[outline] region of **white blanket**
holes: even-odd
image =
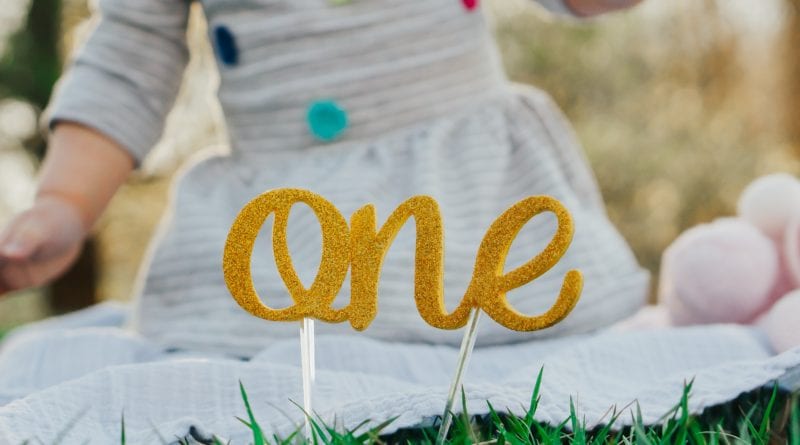
[[[123,412],[129,444],[160,443],[159,436],[169,440],[186,436],[192,426],[238,443],[250,443],[251,434],[235,417],[247,417],[237,386],[240,380],[247,390],[257,418],[267,433],[288,434],[302,418],[302,411],[291,401],[302,402],[298,341],[282,340],[274,343],[248,362],[163,352],[143,338],[114,326],[124,318],[125,308],[104,305],[79,314],[29,327],[9,337],[0,351],[0,427],[0,444],[18,444],[29,438],[49,445],[71,424],[75,423],[61,443],[118,444]],[[570,397],[574,399],[580,414],[590,425],[608,418],[608,408],[630,409],[634,400],[640,405],[645,422],[654,423],[678,401],[685,382],[695,379],[689,406],[694,413],[780,378],[789,389],[800,389],[800,348],[774,357],[756,330],[737,326],[710,326],[684,329],[662,329],[633,332],[607,332],[594,335],[476,349],[469,366],[465,388],[471,414],[487,413],[487,399],[498,409],[520,413],[527,408],[537,374],[544,365],[544,379],[537,419],[557,423],[568,417]],[[458,351],[450,347],[381,342],[357,335],[317,338],[317,383],[315,389],[315,409],[323,419],[351,428],[368,418],[376,422],[399,416],[386,432],[414,425],[441,414]],[[627,413],[619,421],[630,422]]]

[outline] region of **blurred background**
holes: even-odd
[[[737,197],[746,184],[761,174],[782,171],[800,175],[800,0],[651,0],[629,12],[586,22],[557,19],[536,8],[531,0],[485,0],[511,79],[536,85],[551,93],[573,123],[598,177],[611,217],[633,247],[640,262],[657,275],[662,250],[687,227],[733,213]],[[48,288],[17,293],[0,301],[0,332],[22,323],[103,300],[129,300],[142,255],[165,206],[170,179],[182,162],[198,149],[224,142],[224,132],[214,94],[217,78],[201,12],[196,7],[189,28],[192,58],[178,104],[169,118],[166,135],[143,167],[115,198],[78,263],[69,274]],[[46,144],[38,127],[39,116],[72,48],[86,32],[89,9],[85,0],[0,0],[0,225],[31,202],[35,173]]]

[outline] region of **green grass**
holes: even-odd
[[[708,409],[700,415],[691,415],[688,410],[688,402],[691,396],[692,382],[688,383],[672,409],[663,416],[660,424],[648,426],[643,423],[639,409],[635,405],[632,426],[621,426],[619,413],[610,412],[607,423],[601,427],[588,428],[570,400],[570,416],[556,425],[541,423],[534,418],[540,401],[542,376],[540,372],[526,413],[522,416],[511,415],[489,404],[489,415],[473,416],[468,414],[463,403],[448,437],[447,444],[495,444],[499,445],[558,444],[567,443],[583,445],[619,444],[642,445],[688,444],[701,445],[778,444],[800,445],[800,393],[789,394],[775,387],[758,389],[742,395],[728,403]],[[287,437],[266,436],[257,421],[248,399],[244,386],[240,385],[241,394],[247,415],[247,420],[239,419],[252,433],[252,445],[330,444],[334,445],[379,444],[434,444],[437,434],[436,427],[401,429],[391,434],[382,434],[383,430],[392,423],[390,419],[373,428],[366,428],[367,420],[353,430],[341,430],[330,426],[318,418],[312,420],[312,437],[306,440],[301,427]],[[214,435],[206,442],[213,445],[226,445],[230,443]],[[188,437],[178,439],[181,444],[195,443]],[[124,445],[124,422],[122,436]]]
[[[768,445],[777,444],[800,445],[800,393],[788,393],[775,387],[758,389],[741,395],[731,402],[710,408],[698,415],[690,414],[688,408],[692,387],[691,382],[686,385],[673,408],[663,416],[658,425],[644,425],[638,406],[634,406],[634,413],[629,426],[622,426],[619,413],[609,412],[607,424],[589,429],[571,401],[568,417],[556,425],[536,421],[535,415],[539,405],[542,376],[540,371],[525,415],[517,416],[499,410],[489,403],[487,415],[472,416],[468,413],[462,396],[462,409],[456,416],[446,443],[450,445],[474,444],[519,445],[550,444],[600,445],[611,444],[640,445],[690,444],[695,445],[743,445],[747,444]],[[389,419],[374,427],[367,429],[368,419],[349,431],[329,426],[319,418],[312,419],[312,438],[304,439],[302,426],[286,437],[267,436],[257,421],[244,387],[240,382],[240,391],[248,419],[237,418],[252,435],[249,445],[295,445],[299,444],[332,445],[434,444],[437,436],[437,426],[421,428],[404,428],[390,434],[382,433],[395,419]],[[186,445],[200,443],[212,445],[236,445],[218,436],[202,437],[194,430],[184,437],[175,437],[169,441],[159,434],[160,443]],[[62,441],[83,416],[85,412],[68,422],[53,445],[67,443]],[[121,418],[120,444],[127,445],[124,413]]]

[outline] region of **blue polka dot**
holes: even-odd
[[[234,36],[226,26],[216,26],[213,32],[214,38],[214,45],[215,51],[218,57],[223,64],[229,66],[233,66],[237,64],[239,59],[239,55]]]
[[[312,103],[308,108],[307,119],[310,131],[317,138],[324,141],[331,141],[340,136],[348,126],[348,120],[346,111],[339,106],[334,100],[320,100]]]

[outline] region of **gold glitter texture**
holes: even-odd
[[[312,317],[327,322],[338,323],[346,320],[346,312],[332,309],[331,306],[343,283],[349,266],[349,233],[347,222],[333,205],[323,198],[309,191],[298,189],[277,189],[263,194],[248,203],[239,213],[229,233],[223,256],[223,270],[227,286],[234,299],[246,310],[257,317],[277,321],[296,321],[306,317]],[[310,207],[320,221],[322,237],[322,255],[319,270],[310,288],[306,289],[297,275],[292,263],[287,244],[286,233],[290,208],[300,201]],[[272,233],[274,255],[277,268],[295,305],[284,309],[274,309],[265,305],[254,289],[251,271],[251,259],[256,238],[261,227],[271,213],[276,215]]]
[[[552,326],[565,318],[578,302],[583,286],[582,274],[577,270],[570,270],[566,275],[559,295],[553,306],[546,313],[536,316],[525,316],[509,305],[506,296],[506,292],[524,285],[536,279],[553,267],[563,256],[571,243],[574,231],[573,221],[569,213],[558,200],[547,196],[533,196],[520,201],[507,210],[490,226],[478,250],[472,281],[466,292],[465,300],[471,301],[473,305],[479,307],[493,319],[503,326],[516,331],[533,331]],[[515,238],[524,225],[535,216],[546,211],[554,213],[558,220],[557,231],[545,249],[528,262],[510,272],[503,274],[506,256]]]
[[[376,219],[374,206],[368,205],[355,212],[351,219],[351,304],[358,304],[364,310],[353,310],[351,322],[355,329],[364,329],[374,318],[377,312],[377,293],[379,276],[383,260],[396,235],[409,218],[413,215],[416,225],[415,279],[415,301],[420,314],[425,321],[432,326],[442,329],[455,329],[464,325],[469,317],[471,306],[467,300],[462,301],[452,314],[447,314],[444,303],[443,283],[444,265],[444,251],[443,228],[438,203],[430,196],[415,196],[402,203],[390,216],[380,231],[376,231]]]
[[[578,270],[568,271],[556,303],[545,314],[529,317],[518,312],[506,301],[506,292],[533,281],[555,265],[566,251],[572,239],[573,223],[568,211],[554,198],[539,196],[527,198],[508,209],[489,228],[479,248],[472,280],[464,298],[455,310],[448,314],[445,308],[443,291],[444,255],[443,227],[438,204],[430,196],[415,196],[401,204],[378,231],[374,206],[366,205],[351,215],[351,230],[341,213],[327,200],[307,190],[295,189],[277,189],[259,196],[243,208],[231,228],[223,255],[223,269],[227,286],[233,297],[244,309],[258,317],[275,321],[296,321],[308,316],[332,323],[349,321],[356,330],[365,330],[377,315],[378,283],[383,260],[395,237],[410,217],[414,217],[417,235],[415,261],[415,300],[419,313],[429,325],[442,329],[456,329],[466,325],[472,307],[480,308],[504,327],[521,331],[531,331],[545,328],[559,322],[574,308],[582,289],[582,276]],[[292,264],[286,237],[289,213],[293,204],[305,202],[314,211],[320,223],[322,232],[322,257],[316,278],[309,289],[304,288]],[[276,266],[295,304],[285,309],[275,309],[265,305],[254,289],[251,271],[251,258],[256,237],[265,220],[274,212],[275,218],[272,237]],[[548,246],[532,260],[507,274],[502,273],[506,257],[513,241],[523,226],[537,214],[551,211],[558,217],[558,229]],[[331,307],[343,283],[349,266],[351,273],[351,300],[347,307],[335,310]]]

